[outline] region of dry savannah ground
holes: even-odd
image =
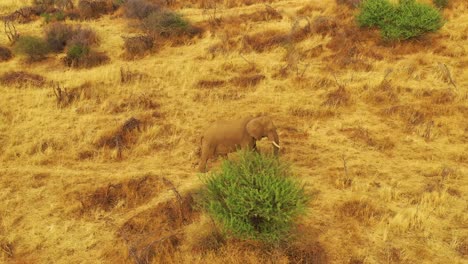
[[[93,19],[67,19],[65,24],[80,24],[95,30],[101,43],[93,51],[106,53],[109,59],[94,67],[69,67],[62,62],[66,52],[50,54],[43,60],[31,62],[18,54],[0,64],[0,262],[7,263],[468,263],[468,4],[467,0],[449,0],[449,6],[441,11],[446,22],[440,30],[416,39],[390,43],[381,41],[378,30],[358,28],[354,19],[355,9],[344,0],[224,0],[213,6],[210,0],[163,1],[196,27],[192,36],[157,38],[153,51],[131,59],[124,51],[125,38],[141,34],[140,22],[118,9]],[[282,147],[279,159],[291,164],[294,177],[302,181],[311,198],[307,214],[299,219],[293,233],[294,239],[277,247],[266,247],[259,242],[219,238],[209,217],[194,206],[194,195],[202,185],[197,169],[199,136],[205,126],[218,119],[231,119],[248,115],[269,114],[277,126]],[[44,36],[45,17],[14,23],[19,35]],[[0,14],[8,14],[32,2],[25,0],[1,0]],[[126,130],[121,128],[132,116],[141,122],[138,129],[129,123]],[[11,48],[9,38],[1,32],[0,46]],[[259,143],[260,151],[270,152],[270,144],[265,140]],[[212,170],[220,165],[219,159],[209,164]]]

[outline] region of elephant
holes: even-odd
[[[216,155],[226,155],[239,149],[245,149],[257,151],[256,146],[256,141],[266,137],[270,140],[273,146],[273,152],[277,156],[280,148],[279,139],[276,128],[269,116],[257,116],[259,117],[248,116],[240,119],[228,121],[222,120],[213,123],[203,134],[200,141],[201,147],[201,157],[199,165],[199,172],[206,172],[206,166],[208,159]]]

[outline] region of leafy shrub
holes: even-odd
[[[8,48],[0,46],[0,62],[4,61],[8,61],[9,60],[13,57],[12,52]]]
[[[97,52],[93,51],[87,46],[76,44],[68,47],[67,55],[64,59],[64,64],[67,66],[77,68],[88,68],[100,65],[105,63],[109,61],[109,57],[104,53]]]
[[[72,60],[77,60],[83,57],[88,54],[90,50],[89,47],[83,45],[75,44],[70,47],[67,52],[67,57],[71,59]]]
[[[43,16],[44,20],[47,24],[51,22],[57,21],[61,21],[65,20],[65,14],[61,11],[57,11],[59,12],[49,13],[42,13],[41,16],[42,18]]]
[[[48,54],[50,50],[48,46],[47,42],[38,37],[30,36],[23,36],[18,39],[18,40],[15,45],[15,51],[21,54],[23,54],[27,56],[29,60],[33,61],[37,61],[43,59]]]
[[[129,18],[134,18],[143,19],[147,17],[152,13],[160,10],[160,6],[156,4],[149,2],[146,0],[127,0],[124,5],[124,8],[125,16]]]
[[[231,161],[227,160],[223,162],[221,171],[213,173],[203,179],[206,186],[202,193],[202,205],[222,226],[230,235],[244,239],[253,239],[268,242],[277,242],[285,237],[290,229],[296,217],[305,212],[307,198],[304,191],[298,183],[289,177],[288,167],[280,163],[278,159],[272,156],[266,156],[253,152],[240,152],[240,161]]]
[[[382,26],[381,31],[383,38],[388,40],[398,39],[403,40],[422,35],[428,32],[434,32],[443,26],[443,21],[440,13],[431,6],[411,0],[403,2],[397,7],[396,12],[392,20]]]
[[[448,6],[449,2],[449,0],[432,0],[433,4],[437,7],[441,9],[446,8]]]
[[[357,17],[358,24],[362,27],[373,27],[375,26],[380,27],[392,20],[395,13],[395,6],[387,0],[364,0],[361,5],[360,12]]]
[[[439,12],[431,6],[411,0],[403,0],[397,5],[393,5],[387,0],[364,0],[361,6],[360,12],[356,17],[358,24],[362,27],[376,27],[380,28],[382,37],[387,40],[403,40],[422,35],[428,32],[433,32],[439,29],[443,25],[443,21]]]
[[[48,25],[45,30],[45,38],[51,50],[55,52],[59,52],[63,51],[68,42],[72,37],[74,32],[72,26],[62,23],[54,23],[49,25]]]
[[[182,18],[179,14],[169,11],[162,11],[158,12],[152,12],[148,17],[144,19],[142,25],[144,30],[145,30],[150,34],[154,36],[161,36],[165,37],[187,35],[192,36],[198,33],[196,28],[195,28],[186,20]]]

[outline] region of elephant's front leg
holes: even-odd
[[[242,145],[242,149],[246,149],[246,150],[258,152],[258,150],[256,144],[256,140],[254,139],[250,140],[249,140],[243,144]]]
[[[211,155],[212,157],[214,153],[214,148],[210,148],[209,146],[203,146],[202,149],[201,157],[198,170],[203,173],[206,172],[206,168],[207,162]]]

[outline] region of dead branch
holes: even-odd
[[[453,85],[456,89],[456,86],[451,75],[450,71],[447,66],[446,64],[442,63],[438,62],[440,63],[438,63],[439,67],[445,76],[449,81],[451,85]]]
[[[7,36],[9,40],[11,45],[12,45],[19,39],[19,35],[14,24],[12,19],[4,19],[4,31]]]
[[[239,52],[239,56],[248,63],[253,66],[256,64],[248,60],[240,53]]]
[[[342,157],[344,169],[345,175],[348,180],[348,172],[347,165],[346,161],[345,156],[343,153]]]
[[[389,75],[393,72],[393,69],[390,68],[386,70],[384,77],[382,81],[383,83]]]
[[[332,74],[336,83],[338,87],[341,87],[340,83],[339,83],[335,73],[333,71],[333,74]]]
[[[301,78],[303,77],[307,69],[310,65],[310,63],[307,63],[304,67],[302,71],[303,72],[299,74],[299,67],[297,67],[297,72],[296,72],[298,77]]]

